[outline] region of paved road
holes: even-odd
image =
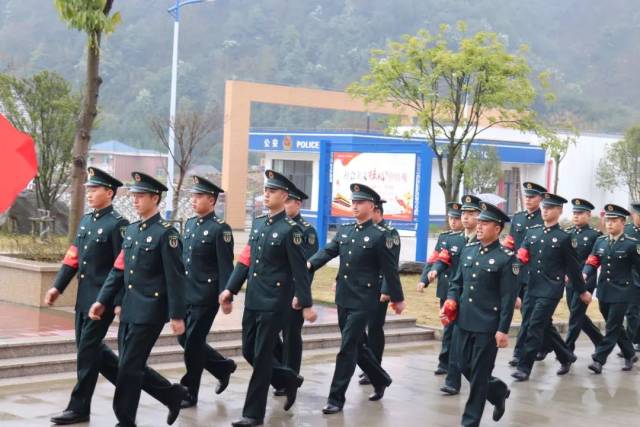
[[[437,363],[438,342],[418,346],[393,348],[385,357],[384,364],[395,381],[381,402],[368,402],[367,397],[371,390],[368,386],[360,386],[353,380],[348,392],[348,400],[343,413],[331,416],[322,415],[321,410],[326,398],[333,369],[334,355],[326,354],[305,357],[302,372],[306,379],[296,404],[289,413],[282,410],[283,398],[270,398],[265,424],[279,427],[314,426],[414,426],[418,425],[450,427],[458,424],[468,388],[465,382],[461,396],[444,397],[438,391],[441,379],[432,375]],[[579,360],[570,374],[562,378],[556,376],[557,363],[550,358],[535,366],[531,381],[512,385],[512,393],[507,405],[507,411],[499,426],[542,426],[583,427],[585,426],[636,426],[640,415],[640,375],[638,370],[628,373],[620,371],[623,362],[614,355],[601,376],[591,375],[587,369],[591,349],[587,342],[580,342],[577,351]],[[65,406],[72,383],[67,381],[41,385],[29,385],[0,390],[0,423],[3,427],[48,425],[47,419]],[[201,392],[201,401],[198,407],[183,411],[175,426],[223,426],[240,416],[250,370],[243,363],[235,375],[229,388],[221,397],[213,393],[214,381],[210,375],[205,375]],[[112,426],[116,423],[111,407],[113,386],[100,380],[94,397],[92,421],[81,426]],[[163,426],[166,414],[165,408],[144,394],[138,414],[139,426]],[[496,374],[511,384],[510,369],[507,365],[511,350],[501,350],[498,358]],[[488,406],[485,411],[485,425],[493,425],[491,418],[492,408]],[[167,376],[175,380],[181,376],[181,370],[166,371]]]

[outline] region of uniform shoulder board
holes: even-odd
[[[514,255],[514,251],[506,247],[501,245],[501,250],[502,248],[503,252],[510,256],[512,256]]]
[[[287,216],[286,221],[290,226],[294,226],[298,224],[290,218],[289,219]]]
[[[639,240],[631,236],[627,235],[624,235],[630,240],[636,242]]]
[[[111,213],[112,216],[119,220],[120,219],[122,219],[122,215],[118,212],[114,210]]]
[[[603,234],[599,236],[598,237],[596,240],[603,239],[607,238],[608,236],[605,234]]]
[[[226,222],[221,218],[216,218],[216,220],[219,224],[223,224]]]
[[[481,242],[477,241],[474,241],[472,242],[466,243],[465,247],[467,247],[477,245]]]
[[[256,216],[255,219],[263,218],[267,216],[267,214],[263,214],[263,215]]]
[[[564,229],[564,231],[569,232],[573,231],[574,229],[575,231],[575,226],[571,226],[569,227]]]
[[[462,231],[451,231],[449,234],[453,236],[456,235],[460,235],[464,232]]]
[[[443,235],[448,235],[452,233],[452,230],[447,230],[445,231],[444,231],[440,234]]]
[[[375,224],[375,228],[376,228],[380,231],[384,231],[382,232],[388,231],[385,228],[377,224]]]
[[[538,228],[542,228],[544,226],[541,224],[536,224],[531,226],[530,225],[529,230]]]
[[[172,227],[172,224],[170,222],[166,221],[161,221],[161,225],[165,228],[167,228],[167,229]]]

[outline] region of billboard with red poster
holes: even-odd
[[[334,152],[332,160],[332,200],[331,215],[341,217],[351,217],[350,184],[355,182],[364,184],[371,187],[387,202],[384,206],[384,218],[401,221],[413,221],[414,211],[414,199],[416,172],[416,153],[372,153]]]

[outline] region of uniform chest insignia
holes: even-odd
[[[232,232],[230,231],[223,231],[223,239],[226,243],[230,243],[232,239]]]
[[[365,236],[363,240],[366,242],[368,242],[370,240],[369,236]]]
[[[577,248],[578,244],[577,239],[571,239],[571,243],[573,248]],[[587,240],[586,236],[585,239],[586,240]]]
[[[169,237],[169,246],[174,249],[178,247],[178,237],[175,235],[173,235]],[[150,237],[146,240],[149,241],[150,241]]]
[[[316,235],[313,233],[311,233],[308,237],[308,242],[310,245],[314,245],[316,240]]]
[[[400,244],[400,240],[399,236],[394,236],[393,239],[393,243],[397,246],[401,245]]]
[[[103,229],[101,228],[100,227],[97,231],[98,234],[102,234],[103,233]]]
[[[301,233],[299,232],[294,232],[293,235],[293,242],[295,245],[299,245],[302,243],[303,237]],[[274,233],[274,237],[276,237],[278,233]]]
[[[152,240],[152,236],[148,236],[146,240],[146,242],[150,243]]]
[[[125,237],[126,230],[126,226],[122,226],[121,228],[120,226],[120,231],[121,237]]]
[[[489,264],[494,264],[495,263],[495,259],[489,259]]]
[[[207,231],[206,229],[203,233],[204,236],[207,236],[209,233],[208,229]]]
[[[272,235],[273,238],[277,238],[278,234],[277,232],[274,232]]]
[[[640,253],[640,244],[637,244],[636,246],[636,250],[639,255]]]
[[[388,249],[390,249],[392,248],[394,243],[393,242],[393,238],[387,236],[385,244]]]
[[[512,265],[512,270],[513,274],[517,276],[519,274],[520,270],[520,264],[516,263],[515,263],[513,264]]]

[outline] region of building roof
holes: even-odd
[[[110,140],[94,144],[90,148],[89,152],[96,152],[117,154],[138,155],[146,155],[167,156],[167,154],[154,150],[136,148],[117,140]]]

